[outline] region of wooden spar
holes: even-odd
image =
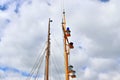
[[[50,22],[52,22],[52,21],[49,17],[48,28],[48,33],[47,46],[46,59],[45,74],[45,80],[49,80],[49,62],[50,50]]]
[[[70,53],[70,49],[73,49],[74,48],[73,43],[74,42],[69,42],[68,37],[69,36],[70,38],[70,33],[72,31],[70,31],[68,26],[66,30],[66,21],[65,12],[63,9],[63,17],[62,22],[62,26],[64,37],[64,56],[65,64],[64,62],[65,66],[65,80],[70,80],[70,77],[75,78],[76,78],[75,72],[72,68],[74,67],[72,66],[71,70],[70,67],[69,62],[69,58],[68,58]],[[69,34],[69,35],[68,36],[68,34]]]
[[[65,65],[65,80],[69,80],[69,76],[68,63],[68,52],[67,54],[68,50],[67,52],[67,46],[68,40],[65,33],[66,25],[65,10],[64,12],[63,10],[63,14],[62,27],[64,35],[64,53]]]

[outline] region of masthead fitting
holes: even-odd
[[[63,13],[64,14],[65,14],[64,10]]]
[[[65,14],[65,9],[63,9],[63,14]]]
[[[54,21],[50,18],[49,17],[49,22],[53,22]]]
[[[53,22],[53,20],[50,20],[50,22]]]

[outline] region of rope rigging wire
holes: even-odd
[[[56,49],[57,47],[60,53],[62,49],[58,41],[58,39],[55,39],[57,38],[53,35],[51,35],[55,38],[51,39],[57,44],[54,45]],[[62,54],[62,57],[64,57],[64,54]],[[62,46],[63,46],[63,45],[62,44]]]
[[[63,52],[61,52],[62,49],[61,49],[62,46],[59,43],[58,41],[60,40],[56,39],[55,35],[52,35],[51,37],[54,37],[52,38],[52,42],[54,42],[54,44],[52,44],[52,49],[51,49],[52,55],[51,56],[52,65],[54,67],[54,69],[57,74],[56,76],[54,73],[52,74],[54,76],[57,78],[57,80],[64,80],[62,79],[63,76],[62,76],[62,74],[64,71],[61,70],[65,70],[63,69],[64,68],[64,66],[62,66],[63,64],[61,64],[61,61],[64,62],[62,61],[63,59],[61,60],[61,58],[64,58],[64,54],[62,54]],[[60,61],[59,60],[60,60]],[[53,74],[54,74],[54,75]]]
[[[31,78],[31,77],[35,76],[35,80],[38,76],[38,74],[34,71],[37,71],[37,73],[39,69],[41,64],[42,64],[43,58],[44,60],[44,55],[42,55],[40,59],[37,61],[40,61],[39,65],[38,63],[35,64],[30,74],[30,77],[26,80],[30,80]]]
[[[38,76],[39,70],[44,59],[45,54],[46,50],[46,44],[45,44],[42,49],[35,62],[35,64],[34,64],[32,69],[31,70],[29,74],[30,74],[29,78],[28,76],[26,80],[29,80],[33,77],[35,77],[35,80],[39,77]]]
[[[62,80],[60,76],[61,72],[61,68],[60,67],[61,65],[55,60],[55,56],[53,55],[52,54],[52,59],[51,59],[53,63],[53,65],[55,69],[56,73],[58,73],[57,76],[58,78],[56,79]],[[54,55],[54,52],[53,53]]]
[[[64,54],[62,54],[64,52],[62,50],[63,47],[62,47],[64,45],[60,46],[60,44],[58,43],[58,39],[56,39],[56,37],[54,36],[53,40],[55,42],[55,44],[53,44],[54,46],[53,48],[54,48],[54,50],[52,49],[53,52],[53,56],[55,56],[58,57],[59,56],[60,58],[64,58]],[[57,54],[56,54],[55,49],[57,51]],[[61,61],[63,61],[64,62],[64,60],[63,59]],[[63,64],[60,64],[60,65],[63,65]],[[59,64],[58,65],[59,65]]]
[[[52,53],[50,58],[51,58],[52,65],[51,63],[50,68],[54,68],[50,70],[52,70],[51,75],[51,76],[55,76],[53,77],[58,79],[56,80],[64,80],[61,78],[62,72],[65,72],[60,70],[65,70],[63,69],[64,67],[62,63],[61,65],[61,61],[60,59],[59,61],[59,56],[61,60],[62,58],[63,57],[65,56],[62,54],[60,54],[64,52],[60,52],[64,49],[61,49],[61,45],[57,42],[59,41],[60,42],[57,38],[56,40],[56,35],[55,34],[57,33],[52,33],[51,38],[52,36],[51,42],[53,42],[51,46],[52,46],[51,49],[51,53]],[[54,73],[55,71],[57,74],[57,75]],[[60,39],[60,38],[59,37],[59,39]],[[61,42],[62,42],[62,41],[61,40]],[[62,46],[63,46],[63,45],[62,44]],[[62,59],[62,61],[63,61],[63,60]],[[58,61],[58,62],[57,63],[57,61]],[[62,68],[62,66],[63,66],[63,67]]]
[[[40,65],[39,63],[37,67],[39,67],[35,70],[38,71],[36,73],[35,80],[38,80],[39,72],[39,70],[44,59],[44,54],[40,59],[39,61]],[[44,53],[45,55],[45,52]]]

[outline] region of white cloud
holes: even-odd
[[[120,54],[119,55],[120,49],[119,51],[120,43],[119,45],[120,36],[119,19],[120,21],[119,13],[120,15],[119,8],[120,10],[119,1],[111,0],[107,3],[100,3],[99,1],[95,0],[78,0],[72,1],[66,0],[64,4],[65,9],[66,7],[67,26],[70,26],[72,35],[69,41],[73,41],[75,46],[75,50],[71,50],[71,64],[75,65],[75,69],[77,70],[77,74],[78,78],[86,80],[119,80],[120,77],[118,75],[120,74],[120,70],[119,69],[120,65],[118,61]],[[55,55],[56,57],[57,55],[56,61],[58,61],[62,66],[60,66],[61,70],[63,68],[62,60],[60,60],[64,58],[59,58],[59,56],[63,57],[61,47],[64,44],[60,44],[58,43],[63,41],[61,36],[60,38],[62,31],[58,31],[61,29],[61,16],[62,12],[61,11],[63,7],[63,5],[61,8],[61,2],[63,1],[55,0],[57,1],[51,0],[50,2],[51,6],[47,4],[49,0],[44,1],[42,0],[35,0],[30,4],[29,5],[26,1],[20,8],[20,12],[17,14],[13,12],[14,8],[14,4],[10,9],[4,12],[0,11],[0,18],[1,18],[3,22],[0,25],[3,24],[7,27],[4,31],[2,30],[3,35],[2,40],[0,43],[0,64],[16,67],[22,70],[29,71],[33,64],[35,59],[39,52],[42,44],[44,44],[47,36],[48,17],[49,18],[50,16],[53,20],[53,23],[51,23],[52,30],[51,34],[54,34],[54,36],[50,36],[55,39],[56,38],[56,42],[50,44],[55,47],[52,50],[56,50],[59,55],[56,54]],[[19,78],[17,77],[21,77],[20,75],[16,75],[13,79],[11,75],[8,77],[6,77],[6,80],[15,80]],[[7,25],[4,24],[4,19],[10,19],[11,22]],[[55,51],[51,53],[51,57],[56,53]],[[87,67],[83,70],[80,70],[84,67]],[[82,46],[81,50],[78,46]],[[61,71],[61,76],[63,76],[62,72]],[[2,72],[0,72],[1,74],[5,74]],[[55,40],[50,39],[52,40],[50,41],[55,41]],[[57,48],[55,49],[54,49],[56,46]],[[54,79],[53,75],[52,78]],[[55,44],[57,43],[58,45]],[[58,46],[60,47],[59,49]],[[55,72],[57,71],[52,71]]]
[[[87,68],[85,71],[84,76],[84,80],[90,80],[97,79],[97,75],[96,72],[91,69]]]
[[[120,74],[120,73],[114,72],[110,72],[112,73],[103,73],[99,74],[99,80],[102,80],[100,79],[105,80],[109,80],[107,79],[115,80],[119,80],[120,78],[118,75]]]
[[[119,67],[120,67],[118,63],[113,59],[97,58],[93,58],[91,61],[90,65],[92,69],[93,68],[95,71],[102,72],[106,72],[119,71]]]

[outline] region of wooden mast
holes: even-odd
[[[52,21],[49,17],[48,28],[48,33],[47,46],[46,58],[46,62],[45,73],[45,80],[49,80],[49,62],[50,50],[50,22],[52,22]]]
[[[66,27],[66,22],[65,11],[63,11],[63,16],[62,25],[64,36],[64,53],[65,65],[65,80],[69,80],[69,76],[68,63],[68,59],[67,46],[67,42],[68,40],[65,33]]]
[[[70,49],[73,49],[74,48],[73,43],[74,42],[69,42],[68,37],[72,36],[71,35],[70,32],[71,32],[68,26],[66,29],[66,21],[65,12],[63,9],[63,17],[62,22],[62,26],[64,37],[64,53],[65,67],[65,80],[70,80],[70,77],[75,78],[76,78],[75,71],[73,70],[73,66],[69,64],[69,58],[68,58],[70,54]]]

